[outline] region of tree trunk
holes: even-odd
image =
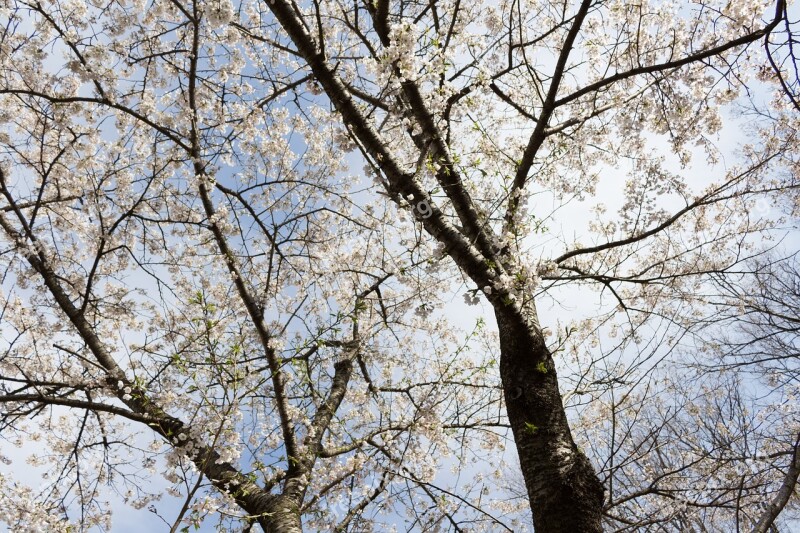
[[[257,498],[256,507],[258,508],[248,511],[257,516],[257,520],[265,533],[303,533],[302,526],[298,504],[291,498],[284,495],[269,495],[263,499]]]
[[[774,528],[774,522],[789,502],[797,489],[798,479],[800,479],[800,433],[795,444],[794,450],[791,461],[781,486],[771,502],[765,504],[765,510],[758,522],[753,529],[753,533],[766,533]]]
[[[511,317],[501,310],[496,310],[499,329],[501,353],[500,370],[508,416],[515,439],[521,467],[533,514],[536,533],[562,532],[567,533],[600,532],[603,488],[590,462],[573,441],[563,407],[553,360],[539,332],[532,326],[522,327],[518,317]]]

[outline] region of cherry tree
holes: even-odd
[[[219,528],[274,531],[386,529],[404,521],[409,529],[525,529],[516,521],[529,508],[537,531],[595,531],[660,525],[677,530],[704,523],[749,527],[764,523],[761,502],[789,479],[776,459],[750,480],[702,489],[698,484],[709,472],[740,468],[728,451],[754,432],[735,378],[714,385],[729,404],[713,403],[701,381],[675,379],[668,362],[686,356],[686,336],[715,313],[707,291],[719,295],[780,232],[781,220],[753,208],[796,187],[797,116],[793,101],[791,34],[785,2],[463,2],[121,1],[16,2],[3,3],[0,45],[0,215],[2,280],[0,373],[3,438],[15,444],[42,442],[32,462],[46,471],[46,486],[37,493],[2,475],[0,483],[21,495],[17,501],[0,500],[1,518],[17,527],[75,521],[81,528],[110,527],[109,486],[135,508],[152,507],[174,531],[219,513]],[[500,492],[506,440],[517,458],[526,498],[506,500]],[[151,479],[159,468],[180,505],[165,512]],[[740,432],[704,426],[700,412],[742,421]],[[748,136],[735,151],[717,140],[743,127]],[[770,407],[764,415],[785,422],[794,413]],[[687,436],[676,430],[684,425],[700,428]]]
[[[599,530],[604,491],[590,463],[574,442],[564,410],[551,349],[547,346],[535,306],[541,282],[592,281],[608,289],[626,310],[646,311],[630,321],[634,330],[666,301],[691,303],[692,283],[704,273],[725,272],[739,263],[748,244],[744,236],[765,229],[760,221],[735,216],[751,194],[782,186],[762,184],[773,159],[786,154],[793,135],[772,138],[774,151],[762,146],[749,148],[742,167],[721,172],[724,176],[696,193],[651,150],[646,133],[664,134],[679,165],[689,165],[692,142],[704,146],[711,164],[719,156],[707,138],[721,127],[720,106],[741,93],[754,60],[743,45],[767,37],[785,16],[785,6],[778,2],[766,23],[751,18],[766,5],[700,6],[699,10],[681,10],[681,6],[603,3],[473,6],[380,2],[369,6],[315,3],[306,10],[278,0],[267,5],[333,104],[391,196],[415,212],[421,224],[491,303],[499,326],[501,351],[500,372],[506,406],[537,530]],[[600,165],[621,166],[630,162],[634,177],[625,184],[625,200],[614,220],[595,223],[598,244],[586,246],[565,241],[566,251],[543,261],[525,254],[534,246],[528,236],[544,229],[550,213],[528,212],[537,195],[560,202],[598,192]],[[672,195],[682,204],[670,212],[663,207],[664,197]],[[347,68],[350,57],[366,65]]]
[[[102,15],[96,6],[65,7],[17,4],[5,32],[3,80],[3,166],[0,177],[4,280],[2,381],[3,437],[18,444],[47,443],[31,460],[49,477],[41,495],[2,479],[20,498],[3,506],[5,520],[19,528],[78,509],[79,527],[109,526],[108,486],[136,509],[154,505],[161,494],[145,482],[163,467],[169,493],[185,497],[185,504],[168,519],[173,530],[218,511],[238,528],[255,521],[267,531],[298,531],[303,516],[307,527],[365,527],[373,502],[391,508],[406,502],[413,516],[419,495],[437,506],[448,489],[434,484],[435,457],[446,456],[445,430],[467,451],[481,445],[491,448],[505,422],[499,418],[499,390],[484,361],[452,360],[481,334],[478,324],[458,336],[417,302],[435,300],[443,276],[425,272],[430,251],[391,223],[394,212],[379,203],[359,201],[369,187],[343,171],[349,141],[324,107],[303,106],[301,116],[287,110],[281,96],[298,85],[288,71],[285,83],[248,87],[249,74],[238,73],[234,89],[222,80],[229,69],[242,68],[247,48],[225,49],[240,32],[197,4],[186,13],[167,3],[145,14],[136,6],[113,5]],[[158,438],[137,440],[137,427]],[[441,519],[421,511],[420,524]],[[46,49],[61,61],[51,66]],[[268,57],[262,68],[278,69]],[[389,244],[411,238],[407,247]]]

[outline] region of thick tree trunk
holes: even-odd
[[[497,311],[501,350],[500,370],[508,416],[514,435],[521,467],[533,513],[536,533],[562,532],[567,533],[600,532],[603,488],[590,462],[573,441],[562,403],[553,360],[540,334],[531,327],[521,327],[518,317],[505,317],[503,311]]]
[[[255,509],[247,510],[257,516],[257,521],[265,533],[303,533],[302,526],[298,504],[292,498],[282,495],[269,495],[263,498],[255,498]]]
[[[264,529],[265,533],[302,533],[302,527],[298,505],[290,499],[285,497],[278,497],[262,519],[261,524]]]
[[[219,461],[219,456],[215,450],[206,447],[204,452],[193,458],[194,462],[217,487],[221,491],[229,493],[239,505],[261,528],[266,533],[303,533],[300,509],[297,499],[282,493],[274,494],[269,489],[261,487],[254,481],[244,476],[228,463]]]

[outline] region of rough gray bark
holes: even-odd
[[[218,453],[206,447],[201,453],[193,457],[193,461],[204,474],[222,491],[229,493],[236,500],[237,504],[249,514],[266,533],[302,533],[302,525],[298,502],[294,498],[281,494],[274,494],[244,476],[229,463],[217,463]]]
[[[553,360],[541,336],[531,328],[521,328],[501,311],[495,313],[499,327],[501,351],[500,369],[508,417],[512,428],[537,532],[600,532],[603,488],[586,456],[580,451],[573,440],[563,407]]]
[[[302,527],[300,515],[299,506],[292,498],[281,495],[265,499],[261,508],[257,510],[260,517],[258,520],[259,524],[266,533],[302,533]]]
[[[800,435],[798,435],[798,439],[795,445],[791,460],[785,477],[781,487],[771,502],[766,504],[766,508],[753,530],[753,533],[766,533],[772,530],[774,522],[787,504],[796,490],[798,481],[800,477]]]

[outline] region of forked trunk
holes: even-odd
[[[513,431],[521,467],[533,514],[535,531],[539,533],[588,533],[601,531],[601,511],[603,500],[603,487],[587,457],[578,449],[572,438],[563,407],[552,357],[539,334],[532,329],[519,326],[519,321],[504,318],[502,311],[497,313],[501,351],[500,371],[504,392],[508,417]]]

